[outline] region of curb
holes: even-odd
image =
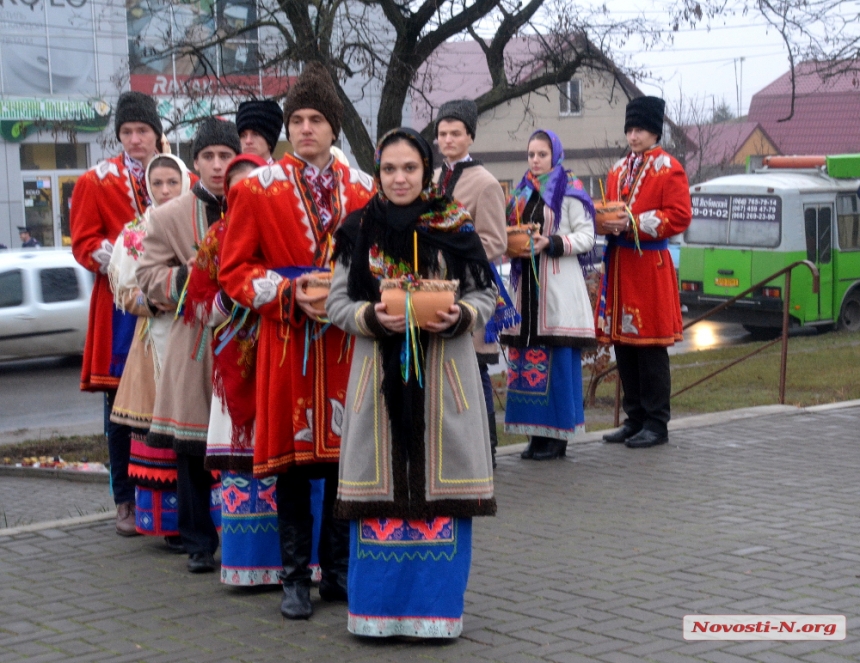
[[[110,476],[109,472],[87,472],[57,468],[41,468],[8,466],[0,465],[0,476],[7,476],[31,479],[32,478],[61,480],[88,483],[110,484]]]
[[[115,513],[107,512],[94,514],[64,519],[42,522],[18,527],[6,528],[0,529],[0,537],[11,536],[25,533],[29,533],[52,529],[56,529],[86,524],[90,524],[115,518]]]
[[[667,428],[670,432],[688,429],[707,427],[750,418],[779,414],[792,415],[807,413],[819,413],[856,407],[860,407],[860,399],[855,400],[830,403],[803,408],[789,405],[766,405],[684,417],[670,421]],[[568,443],[571,444],[584,444],[602,441],[602,437],[607,431],[612,429],[584,433]],[[525,442],[496,448],[496,456],[503,456],[519,454],[527,447]]]

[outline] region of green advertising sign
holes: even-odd
[[[86,133],[98,133],[108,125],[111,115],[111,106],[104,101],[69,101],[38,99],[10,99],[0,101],[0,137],[9,142],[19,142],[35,131],[70,131]]]

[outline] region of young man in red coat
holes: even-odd
[[[107,272],[115,240],[126,224],[144,212],[151,202],[145,181],[145,168],[157,153],[163,129],[153,97],[137,92],[126,92],[120,95],[115,112],[115,133],[123,148],[122,155],[101,162],[80,177],[74,187],[70,218],[73,255],[80,264],[96,274],[92,292],[81,379],[81,390],[105,392],[105,422],[109,418],[136,324],[136,317],[115,308]],[[112,423],[106,423],[111,470],[111,483],[117,509],[116,532],[125,536],[135,536],[134,486],[127,480],[130,449],[130,428]]]
[[[596,313],[596,333],[599,341],[613,344],[624,394],[622,404],[627,417],[622,428],[604,436],[605,442],[624,443],[630,448],[645,448],[668,442],[667,424],[670,418],[671,377],[667,347],[682,339],[682,322],[675,269],[668,248],[668,238],[683,232],[691,223],[691,202],[687,177],[681,165],[658,145],[662,135],[665,101],[656,97],[640,97],[630,101],[626,109],[625,132],[631,152],[612,167],[607,180],[607,200],[626,202],[629,212],[597,229],[608,238],[604,264],[605,271]]]
[[[321,64],[309,63],[288,94],[283,108],[289,139],[296,153],[260,169],[230,189],[228,199],[233,224],[228,224],[218,278],[229,297],[261,314],[257,361],[257,411],[254,460],[254,476],[277,475],[277,510],[283,569],[280,575],[283,587],[282,614],[289,619],[308,619],[312,613],[309,568],[313,523],[310,507],[310,479],[326,479],[319,556],[322,575],[320,594],[324,600],[345,600],[349,544],[348,523],[332,517],[337,487],[341,429],[351,355],[347,334],[327,324],[311,306],[316,301],[302,291],[312,269],[328,271],[333,252],[332,236],[348,214],[363,207],[374,193],[370,176],[335,161],[330,150],[340,131],[343,107],[328,71]]]

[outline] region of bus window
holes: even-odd
[[[817,247],[818,245],[819,262],[823,264],[831,263],[831,251],[832,243],[831,239],[832,233],[832,210],[830,206],[819,208]]]
[[[739,196],[732,196],[731,209],[731,218],[728,242],[732,245],[747,246],[776,247],[780,240],[781,210],[781,199],[776,196]]]
[[[779,245],[781,234],[781,200],[779,196],[730,195],[720,194],[695,194],[691,196],[692,202],[692,222],[684,236],[684,241],[689,244],[706,244],[728,246],[775,247]]]
[[[857,195],[839,195],[837,198],[837,228],[839,248],[842,250],[855,250],[860,249],[860,200]]]
[[[831,237],[832,215],[832,208],[828,206],[817,207],[808,205],[804,210],[805,238],[806,242],[807,258],[811,262],[819,264],[830,264],[832,243]]]
[[[805,233],[807,260],[814,263],[817,257],[816,243],[817,235],[817,209],[813,207],[807,207],[804,211]]]

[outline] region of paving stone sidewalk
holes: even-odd
[[[0,536],[0,661],[226,662],[291,661],[336,663],[427,661],[532,663],[536,661],[672,662],[765,663],[856,661],[860,656],[860,518],[860,406],[830,409],[783,412],[671,432],[669,445],[644,451],[594,442],[572,447],[568,460],[546,463],[523,461],[514,455],[501,456],[497,473],[498,518],[476,519],[473,558],[463,637],[450,644],[420,644],[359,639],[346,633],[346,605],[317,603],[315,615],[309,622],[286,622],[278,614],[279,591],[239,590],[220,585],[216,576],[193,576],[184,571],[184,558],[166,553],[158,540],[116,537],[109,521]],[[684,614],[842,614],[848,617],[848,637],[842,642],[686,642],[681,635]],[[63,481],[31,480],[19,488],[22,502],[50,489],[63,502]]]

